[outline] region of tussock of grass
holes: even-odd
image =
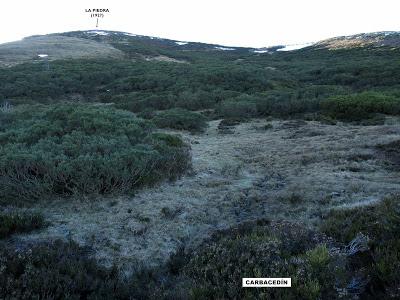
[[[377,148],[382,155],[384,160],[388,161],[391,166],[392,167],[398,170],[400,169],[400,140],[398,140],[386,144],[378,145]]]
[[[0,212],[0,239],[9,237],[13,234],[17,233],[28,232],[44,227],[46,224],[42,215],[38,213],[15,213]]]

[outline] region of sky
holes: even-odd
[[[26,36],[76,30],[86,30],[95,29],[96,22],[84,9],[102,8],[111,10],[99,22],[99,30],[113,30],[185,41],[192,41],[234,46],[260,47],[278,45],[289,45],[313,42],[332,37],[366,32],[383,31],[400,31],[400,0],[278,0],[274,1],[266,0],[113,0],[106,1],[77,0],[3,0],[0,21],[0,43],[18,40]]]

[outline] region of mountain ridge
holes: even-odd
[[[335,37],[323,40],[318,42],[313,45],[313,48],[318,49],[324,49],[335,50],[352,48],[369,47],[375,47],[373,48],[382,47],[400,47],[400,32],[396,31],[381,31],[379,32],[361,33],[352,35]]]
[[[260,48],[227,46],[216,44],[176,40],[157,37],[139,35],[126,32],[102,30],[87,30],[85,31],[74,31],[31,36],[18,41],[0,44],[0,66],[11,66],[16,64],[39,59],[39,55],[45,55],[49,60],[87,58],[106,58],[152,60],[175,62],[187,62],[188,53],[216,54],[242,56],[272,54],[277,52],[325,50],[338,50],[360,48],[400,48],[400,31],[389,31],[354,34],[356,35],[334,37],[313,43],[290,45],[280,45]]]

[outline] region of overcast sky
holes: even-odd
[[[2,0],[0,21],[0,43],[17,40],[30,35],[79,30],[95,29],[95,21],[85,12],[85,8],[108,8],[111,12],[99,21],[99,29],[124,31],[142,35],[147,35],[186,41],[194,41],[236,46],[247,46],[258,47],[282,44],[293,44],[311,42],[335,36],[376,31],[400,31],[400,0],[278,0],[274,1],[266,0],[114,0],[105,1],[64,0]]]

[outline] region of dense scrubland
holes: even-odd
[[[91,249],[71,240],[43,241],[21,246],[6,242],[18,233],[34,231],[47,226],[45,218],[40,212],[18,211],[19,207],[60,198],[67,202],[88,197],[94,202],[101,196],[132,195],[141,190],[188,174],[191,168],[190,146],[178,135],[165,133],[165,129],[184,130],[199,135],[207,129],[208,121],[223,119],[221,127],[234,125],[255,118],[274,118],[311,120],[329,124],[341,122],[362,125],[383,125],[387,116],[400,116],[400,50],[385,47],[336,50],[301,50],[291,53],[255,54],[244,51],[182,51],[136,42],[129,44],[112,41],[112,45],[125,53],[125,59],[81,59],[50,61],[49,66],[37,61],[0,69],[0,98],[3,102],[0,112],[0,201],[3,207],[0,213],[0,236],[5,242],[0,245],[0,299],[146,299],[335,299],[340,297],[357,299],[398,298],[400,283],[397,274],[400,264],[400,212],[398,195],[382,195],[383,200],[366,207],[351,209],[334,209],[311,229],[303,224],[269,220],[268,216],[223,230],[217,230],[196,248],[186,252],[184,248],[169,258],[167,264],[156,268],[140,268],[129,277],[124,277],[116,267],[109,269],[99,264],[91,255]],[[293,289],[244,289],[240,287],[242,277],[292,277]],[[394,170],[399,170],[399,141],[379,146],[380,152]],[[142,60],[143,55],[164,55],[183,63]],[[297,195],[285,200],[295,204],[303,200]]]
[[[190,157],[188,149],[178,137],[159,133],[153,133],[152,124],[136,117],[130,112],[102,107],[96,107],[85,105],[59,104],[61,105],[47,105],[21,106],[11,112],[1,115],[1,127],[0,198],[13,201],[10,199],[32,201],[56,195],[65,196],[80,194],[102,194],[132,192],[140,186],[150,185],[163,179],[173,179],[179,177],[190,165]]]
[[[338,106],[358,104],[357,114],[361,110],[367,113],[398,113],[398,85],[399,71],[398,50],[384,49],[340,50],[334,51],[320,50],[258,55],[248,55],[217,53],[201,53],[184,54],[192,57],[193,62],[183,64],[163,62],[122,60],[74,60],[50,62],[50,69],[45,71],[43,62],[28,63],[1,70],[0,75],[1,82],[0,95],[2,99],[8,99],[13,103],[50,103],[68,100],[73,101],[114,103],[116,107],[135,112],[150,110],[156,111],[177,108],[195,110],[217,109],[212,117],[248,116],[253,117],[270,116],[294,116],[300,114],[320,112],[325,107],[330,116],[352,120],[352,116],[345,116],[340,113]],[[375,102],[375,107],[371,107],[371,101]],[[350,102],[342,103],[348,97]],[[324,105],[329,97],[328,105]],[[365,115],[357,117],[370,117]]]

